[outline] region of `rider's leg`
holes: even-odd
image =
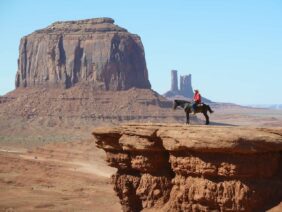
[[[193,114],[195,114],[195,110],[196,110],[197,103],[194,102],[192,105],[192,106],[191,110]]]
[[[191,111],[194,112],[196,103],[193,103],[191,107]]]

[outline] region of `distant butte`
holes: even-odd
[[[184,118],[182,111],[171,111],[172,103],[151,89],[145,58],[144,48],[140,37],[115,24],[112,18],[95,18],[75,21],[58,21],[43,29],[37,30],[21,39],[19,51],[18,69],[16,75],[16,89],[0,98],[0,115],[4,114],[2,123],[9,123],[13,120],[19,120],[19,126],[24,125],[25,121],[32,122],[35,126],[70,127],[82,128],[103,123],[118,123],[132,120],[145,121],[156,121],[160,122],[181,120],[182,123]],[[194,121],[198,121],[195,116]]]
[[[16,76],[16,87],[28,87],[69,88],[78,84],[82,84],[93,87],[97,90],[126,90],[133,87],[140,88],[151,88],[148,76],[143,45],[141,39],[138,35],[129,33],[127,30],[114,24],[114,20],[110,18],[95,18],[85,20],[73,21],[55,22],[46,28],[38,30],[29,35],[25,36],[21,39],[19,51],[18,70]]]

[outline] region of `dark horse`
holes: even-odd
[[[178,106],[182,108],[183,108],[186,114],[186,124],[189,124],[190,122],[189,117],[189,113],[191,113],[192,103],[188,101],[182,100],[174,100],[173,110],[174,108],[175,110]],[[197,106],[195,112],[196,113],[203,113],[203,114],[205,117],[206,121],[206,125],[210,124],[209,123],[209,117],[207,113],[209,111],[211,113],[213,113],[213,110],[211,110],[210,106],[206,104],[202,103],[198,105]]]

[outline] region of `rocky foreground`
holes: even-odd
[[[105,150],[109,165],[118,169],[117,173],[112,177],[114,188],[121,202],[124,211],[156,210],[165,211],[264,211],[278,205],[282,200],[282,129],[249,128],[235,127],[196,126],[145,124],[138,125],[132,124],[109,128],[96,128],[93,132],[97,146]]]

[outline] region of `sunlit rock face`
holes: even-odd
[[[114,24],[114,20],[110,18],[96,18],[86,20],[74,21],[56,22],[44,29],[38,30],[22,38],[20,43],[19,52],[18,69],[15,83],[17,87],[55,87],[70,88],[77,84],[85,84],[100,90],[126,90],[132,87],[143,88],[150,88],[143,45],[139,36],[128,32],[127,30]]]
[[[235,127],[194,126],[150,124],[132,124],[109,128],[96,128],[93,133],[97,146],[105,150],[107,155],[107,160],[110,166],[116,167],[118,171],[112,178],[115,190],[125,211],[139,211],[143,209],[157,211],[264,211],[273,207],[282,201],[282,158],[281,154],[282,148],[282,129],[262,129]]]

